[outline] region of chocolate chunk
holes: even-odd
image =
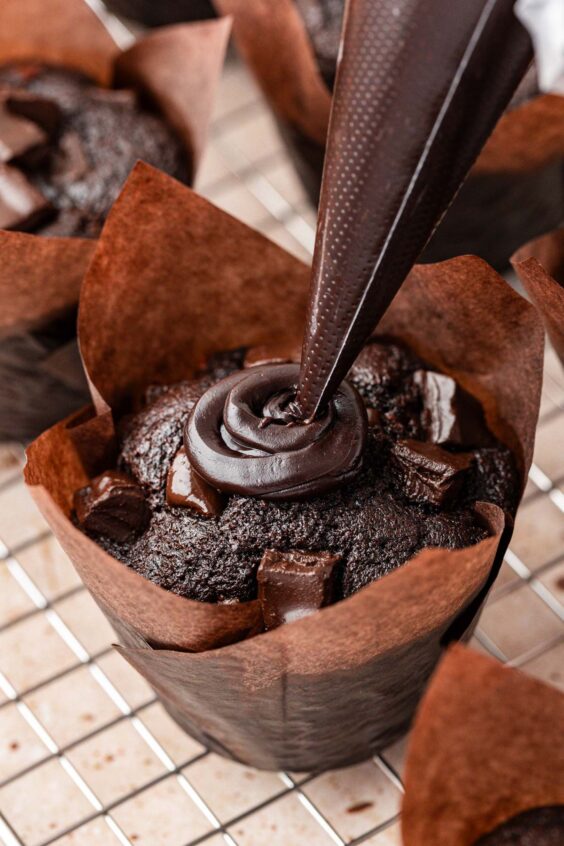
[[[223,511],[223,499],[220,493],[196,474],[190,464],[185,448],[181,447],[177,453],[168,472],[166,488],[166,499],[168,505],[190,508],[202,516],[208,518],[217,516]]]
[[[246,368],[268,364],[283,363],[299,363],[301,354],[301,348],[294,345],[286,344],[275,344],[271,345],[261,345],[254,347],[248,349],[245,355],[243,366]]]
[[[412,501],[431,504],[435,506],[442,506],[454,500],[462,485],[465,473],[472,463],[472,455],[448,452],[437,445],[413,440],[402,440],[393,445],[391,452],[393,458],[395,481],[396,486],[406,498]]]
[[[365,346],[357,357],[347,377],[355,386],[368,403],[376,406],[381,396],[399,383],[409,365],[409,359],[401,348],[393,344],[384,344],[372,341]]]
[[[29,183],[23,173],[17,169],[4,164],[0,164],[0,229],[12,229],[24,230],[32,229],[40,221],[47,217],[51,212],[51,206],[47,199]]]
[[[258,592],[262,608],[265,628],[272,629],[280,625],[308,616],[333,601],[335,592],[335,569],[340,560],[339,556],[326,552],[306,552],[295,550],[284,552],[270,549],[265,551],[257,572]]]
[[[150,510],[141,487],[130,476],[118,471],[106,471],[94,479],[91,484],[75,493],[74,505],[79,523],[89,532],[105,536],[119,543],[128,542],[147,525],[150,517]]]
[[[6,101],[7,107],[12,114],[28,120],[39,126],[51,140],[56,134],[62,121],[62,111],[54,100],[29,92],[20,90],[9,94]]]
[[[0,106],[0,163],[6,163],[16,161],[21,161],[31,154],[46,146],[48,140],[46,134],[36,123],[12,113],[5,101]]]
[[[58,185],[62,185],[71,184],[81,179],[89,170],[89,163],[86,157],[79,135],[76,132],[70,131],[62,135],[54,160],[51,172],[53,182]]]
[[[423,406],[421,420],[426,439],[432,443],[457,446],[474,447],[491,445],[493,439],[486,426],[482,409],[477,400],[465,391],[450,376],[436,372],[419,370],[414,373],[414,382],[420,388]]]

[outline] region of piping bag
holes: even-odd
[[[325,408],[413,266],[510,99],[533,56],[530,38],[514,13],[514,0],[397,0],[390,15],[390,4],[363,0],[348,0],[324,168],[309,304],[296,403],[301,417],[310,421]]]
[[[325,492],[346,482],[360,470],[368,427],[362,399],[342,380],[405,279],[525,73],[532,56],[531,38],[513,13],[514,0],[402,0],[383,2],[348,0],[323,179],[309,302],[301,365],[280,365],[242,371],[213,386],[201,397],[188,420],[183,437],[192,468],[216,489],[271,499],[300,499]]]

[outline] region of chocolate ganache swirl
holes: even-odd
[[[360,469],[367,428],[366,411],[358,394],[342,379],[398,290],[510,98],[531,58],[531,40],[512,12],[515,0],[475,0],[460,4],[447,0],[348,0],[346,9],[340,60],[332,106],[313,267],[311,293],[301,365],[258,367],[233,375],[209,389],[198,402],[185,428],[185,448],[196,472],[218,489],[271,499],[297,499],[330,490],[351,478]]]
[[[360,471],[367,432],[367,415],[362,398],[350,384],[343,382],[323,411],[315,419],[305,422],[297,415],[294,402],[300,367],[295,364],[258,366],[233,374],[215,384],[200,398],[187,422],[184,433],[185,446],[194,470],[213,486],[222,491],[260,497],[271,500],[298,499],[326,492],[350,480]]]

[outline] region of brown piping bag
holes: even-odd
[[[129,86],[143,93],[174,127],[186,145],[194,174],[204,147],[215,92],[219,79],[230,29],[229,19],[174,26],[152,32],[122,53],[106,29],[83,0],[2,0],[0,7],[0,63],[22,60],[56,64],[84,72],[103,85]],[[79,282],[93,248],[84,245],[68,246],[68,240],[45,238],[2,232],[0,239],[0,300],[3,306],[0,331],[0,439],[28,440],[59,419],[88,401],[88,391],[80,364],[73,328],[78,298]]]
[[[564,228],[547,234],[523,246],[513,256],[512,263],[533,303],[541,313],[548,335],[563,365],[564,365]]]
[[[240,345],[299,344],[303,330],[309,278],[308,268],[263,237],[158,171],[141,164],[136,167],[109,216],[82,288],[79,321],[81,348],[97,408],[54,427],[29,446],[26,477],[36,501],[91,592],[117,629],[125,657],[150,681],[171,713],[190,733],[222,753],[262,768],[322,769],[361,760],[404,731],[444,644],[468,631],[499,565],[509,533],[503,514],[494,506],[478,505],[492,535],[478,545],[462,550],[426,550],[394,573],[308,618],[250,638],[260,621],[256,602],[227,605],[202,604],[168,593],[120,564],[74,527],[70,519],[73,492],[110,463],[115,446],[111,411],[119,412],[147,384],[187,377],[207,353]],[[404,341],[431,363],[448,371],[483,402],[491,429],[515,451],[523,485],[531,459],[541,382],[543,331],[535,311],[481,260],[467,257],[440,265],[415,268],[384,319],[383,331]]]
[[[564,805],[564,756],[562,752],[562,727],[564,723],[564,695],[554,689],[461,646],[453,646],[441,663],[418,710],[408,749],[402,817],[403,846],[473,846],[477,839],[518,814],[535,808]]]
[[[467,253],[479,254],[497,268],[505,268],[511,255],[521,244],[561,224],[564,217],[564,98],[556,95],[540,95],[530,74],[520,95],[501,119],[466,181],[423,255],[424,261],[436,261]],[[293,0],[279,0],[275,5],[267,0],[213,0],[219,12],[233,17],[233,35],[239,51],[254,74],[273,110],[303,182],[314,204],[318,200],[330,108],[330,94],[320,72],[309,35]]]

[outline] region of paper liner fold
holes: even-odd
[[[0,438],[29,439],[64,415],[88,401],[88,391],[75,340],[66,342],[64,332],[60,342],[55,342],[41,331],[47,325],[55,325],[57,321],[70,322],[70,333],[72,338],[72,316],[75,311],[82,279],[95,247],[94,242],[81,239],[46,238],[25,234],[0,231],[0,299],[2,306],[0,313]]]
[[[119,408],[133,394],[151,383],[167,383],[183,378],[214,350],[235,348],[243,344],[290,343],[301,341],[309,277],[308,268],[258,233],[221,211],[176,181],[147,165],[137,164],[110,213],[82,290],[79,313],[79,334],[82,357],[93,388],[94,399],[99,408]]]
[[[29,447],[26,479],[40,507],[96,600],[116,627],[126,657],[151,682],[174,717],[190,732],[223,753],[259,767],[310,770],[342,765],[366,757],[404,730],[444,643],[468,631],[499,565],[510,531],[499,508],[479,506],[492,535],[478,545],[462,550],[427,550],[389,576],[305,620],[248,639],[257,623],[255,602],[229,606],[199,603],[167,593],[117,562],[76,529],[69,520],[73,492],[102,467],[115,447],[111,412],[126,408],[128,400],[148,384],[186,378],[209,352],[245,345],[300,343],[308,285],[308,268],[273,244],[160,172],[141,164],[136,167],[109,216],[82,287],[79,320],[80,344],[99,414],[60,423]],[[534,309],[480,260],[468,257],[434,267],[416,268],[392,306],[381,330],[409,344],[431,363],[444,368],[483,401],[490,425],[515,452],[523,483],[530,461],[540,393],[543,331]],[[499,314],[508,322],[507,330],[499,331]],[[482,354],[469,351],[482,345]]]
[[[233,36],[241,54],[256,76],[269,102],[279,116],[298,129],[317,144],[324,145],[328,130],[331,96],[320,73],[309,37],[297,8],[292,0],[277,0],[276,4],[268,0],[213,0],[220,14],[233,16]]]
[[[497,268],[505,269],[511,255],[522,243],[561,224],[564,214],[564,98],[556,95],[539,95],[506,112],[500,121],[465,183],[423,255],[424,261],[437,261],[467,253],[479,254]],[[281,129],[304,185],[314,203],[318,200],[330,106],[330,94],[320,74],[311,42],[301,16],[292,0],[279,0],[275,5],[266,0],[213,0],[219,13],[233,16],[233,34],[238,49],[255,76],[280,123]]]
[[[564,757],[562,753],[562,727],[564,723],[564,695],[552,688],[460,646],[453,646],[441,663],[418,710],[408,749],[402,817],[403,846],[473,846],[476,840],[519,813],[538,807],[564,804]]]
[[[0,339],[14,331],[34,328],[76,306],[84,273],[94,252],[95,243],[86,239],[72,238],[47,238],[23,233],[0,231],[0,298],[2,305],[0,312]]]
[[[136,88],[148,94],[191,152],[194,173],[203,155],[216,90],[219,82],[231,27],[230,19],[223,20],[172,26],[158,30],[146,36],[116,58],[113,81],[116,86]]]
[[[512,258],[512,263],[533,303],[541,313],[549,337],[564,366],[564,227],[533,241],[519,249]]]
[[[204,148],[215,90],[219,81],[231,23],[225,19],[190,25],[173,26],[149,34],[122,53],[104,26],[83,0],[2,0],[0,7],[0,63],[23,60],[60,65],[87,73],[102,85],[127,85],[143,93],[164,116],[185,144],[193,176]],[[82,242],[0,232],[0,301],[3,305],[0,323],[0,438],[28,439],[88,400],[86,384],[77,365],[77,352],[66,330],[53,325],[53,320],[77,307],[79,285],[94,247]],[[47,329],[47,333],[30,337],[29,331]]]

